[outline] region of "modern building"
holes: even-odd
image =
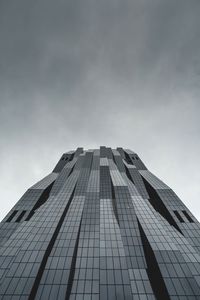
[[[137,300],[156,299],[160,300],[175,299],[186,300],[200,299],[200,225],[193,215],[170,188],[148,170],[137,154],[129,150],[102,147],[98,149],[85,151],[81,148],[63,154],[52,173],[48,175],[29,189],[25,193],[0,224],[0,299],[7,300],[45,299],[50,300],[78,299],[91,300],[133,299]]]

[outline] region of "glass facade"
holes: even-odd
[[[25,193],[0,224],[0,299],[26,300],[39,299],[61,300],[72,299],[101,300],[120,299],[153,300],[178,299],[182,300],[193,299],[200,299],[200,224],[178,197],[169,187],[149,171],[136,153],[122,148],[113,149],[105,147],[99,149],[85,150],[81,148],[63,154],[52,172],[29,189]]]

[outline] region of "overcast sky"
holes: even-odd
[[[0,182],[0,220],[5,215],[28,188],[51,171],[62,153],[80,146],[87,148],[94,148],[103,145],[114,147],[119,146],[131,149],[138,153],[148,168],[172,188],[200,221],[200,142],[199,138],[200,120],[200,0],[38,0],[0,0],[0,159],[1,163]]]

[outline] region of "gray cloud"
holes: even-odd
[[[117,0],[101,1],[88,0],[82,1],[46,0],[34,1],[16,0],[0,2],[0,119],[1,175],[0,200],[1,219],[30,185],[52,170],[61,153],[82,145],[87,148],[97,147],[102,144],[114,147],[119,146],[127,147],[137,151],[149,168],[171,186],[200,220],[200,206],[198,202],[200,191],[199,185],[200,177],[198,170],[199,162],[199,133],[200,89],[199,85],[200,75],[200,18],[200,3],[196,0],[149,0],[121,1]]]

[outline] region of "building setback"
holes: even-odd
[[[148,170],[137,154],[131,151],[121,148],[113,149],[105,147],[98,149],[85,151],[81,148],[63,154],[52,172],[25,192],[21,198],[0,224],[0,299],[7,300],[45,299],[49,300],[80,299],[91,300],[104,299],[133,299],[137,300],[154,299],[162,300],[175,299],[186,300],[200,299],[200,225],[196,219],[171,189]]]

